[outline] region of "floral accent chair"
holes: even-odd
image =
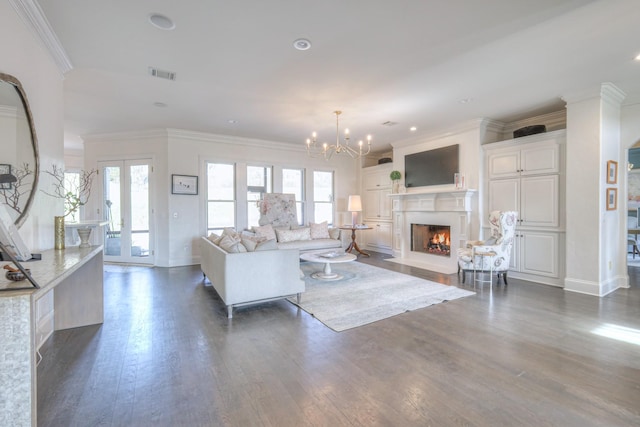
[[[261,216],[259,220],[259,225],[263,225],[270,224],[274,226],[289,226],[298,224],[297,217],[297,212],[295,198],[295,194],[271,193],[266,193],[261,201],[257,202],[260,209]]]
[[[507,280],[507,274],[509,267],[513,244],[518,213],[514,211],[492,211],[489,216],[489,222],[491,230],[491,235],[486,241],[467,241],[465,247],[458,250],[458,274],[462,269],[463,275],[463,284],[465,280],[466,273],[474,271],[474,264],[476,271],[490,271],[491,267],[490,262],[493,262],[493,271],[497,273],[498,285],[502,276],[505,285],[508,285]],[[475,251],[487,252],[491,251],[497,254],[492,257],[473,256]]]

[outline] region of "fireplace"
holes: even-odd
[[[451,243],[450,226],[446,225],[418,224],[411,224],[411,251],[449,257],[451,252]]]

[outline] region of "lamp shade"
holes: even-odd
[[[362,204],[360,195],[350,195],[348,201],[348,209],[346,209],[350,212],[358,212],[362,211]]]

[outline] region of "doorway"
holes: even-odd
[[[151,202],[151,179],[153,168],[150,158],[137,160],[103,161],[98,163],[102,178],[103,198],[102,205],[103,217],[108,223],[104,230],[104,261],[111,262],[146,264],[154,264],[154,256],[153,210]]]

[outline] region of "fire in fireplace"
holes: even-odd
[[[442,225],[411,224],[411,251],[420,252],[449,257],[450,255],[450,226]]]

